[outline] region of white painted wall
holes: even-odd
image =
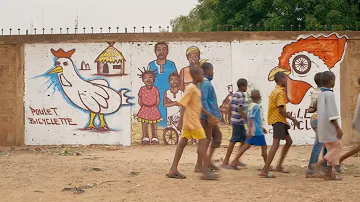
[[[47,44],[25,45],[25,52],[25,131],[25,144],[31,145],[68,144],[116,144],[131,145],[131,121],[129,116],[131,109],[130,107],[121,107],[119,111],[114,114],[105,117],[107,125],[115,131],[102,132],[82,130],[89,121],[89,112],[79,109],[66,101],[60,90],[54,90],[52,86],[47,90],[48,82],[48,78],[41,76],[49,70],[54,67],[53,56],[50,50],[62,48],[66,51],[76,48],[76,50],[71,59],[79,69],[82,61],[88,62],[92,70],[80,71],[80,74],[85,78],[97,77],[107,79],[113,89],[127,88],[131,87],[131,76],[117,77],[105,77],[94,76],[97,72],[97,64],[93,62],[99,54],[109,46],[105,43],[97,43],[95,44]],[[77,125],[42,125],[29,123],[29,118],[63,118],[63,117],[72,119]],[[58,116],[54,115],[38,115],[34,116],[29,108],[57,108]],[[117,44],[117,48],[127,56],[127,51],[131,46],[128,44]],[[132,68],[128,68],[125,72],[131,75]],[[77,83],[77,87],[81,90],[82,83]],[[76,93],[70,96],[78,96]]]
[[[137,103],[137,95],[139,90],[144,84],[138,76],[139,72],[138,68],[147,67],[150,62],[156,59],[154,52],[154,46],[156,42],[138,43],[115,43],[115,47],[120,50],[126,59],[125,70],[127,76],[117,77],[100,77],[108,80],[113,89],[128,88],[132,90],[131,95],[136,98],[131,101],[136,104],[131,107],[121,107],[119,111],[106,117],[107,123],[114,131],[103,132],[80,130],[88,123],[89,113],[75,107],[68,103],[61,92],[57,89],[53,94],[53,87],[47,88],[47,83],[48,78],[41,76],[50,69],[54,67],[53,56],[49,50],[62,48],[66,51],[75,48],[75,52],[71,58],[75,65],[79,68],[82,61],[89,63],[91,70],[79,72],[85,78],[93,77],[97,72],[95,60],[100,53],[107,48],[109,44],[105,43],[71,44],[30,44],[25,46],[25,121],[26,125],[25,138],[25,144],[30,145],[59,144],[116,144],[131,145],[131,122],[135,122],[133,115],[137,113],[140,107]],[[169,52],[167,59],[175,63],[178,72],[184,67],[188,66],[186,55],[186,49],[191,46],[197,46],[201,52],[201,59],[206,59],[214,65],[215,76],[212,82],[217,93],[219,106],[228,94],[227,86],[231,84],[237,90],[236,81],[240,78],[246,78],[250,84],[262,92],[262,105],[266,122],[267,116],[268,96],[275,86],[275,82],[268,81],[268,75],[271,70],[278,65],[280,56],[284,46],[294,41],[274,41],[254,41],[212,42],[168,42]],[[314,133],[310,128],[309,118],[304,117],[305,111],[309,106],[312,89],[310,89],[304,97],[303,101],[298,105],[288,104],[287,109],[294,114],[300,110],[299,120],[302,121],[302,130],[290,130],[295,145],[310,144],[314,143]],[[30,124],[29,118],[49,118],[71,118],[76,125],[48,125]],[[56,107],[58,115],[33,115],[30,107],[39,109]],[[335,93],[340,104],[340,82],[338,77],[336,84]],[[340,72],[340,61],[332,70],[337,76]],[[268,144],[272,144],[272,135],[268,134],[267,139]],[[270,131],[271,126],[266,126]]]

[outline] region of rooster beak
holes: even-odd
[[[283,69],[279,67],[274,67],[276,68],[273,68],[270,72],[268,76],[268,80],[271,81],[275,80],[274,79],[275,74],[279,72],[282,72],[286,74],[287,75],[289,75],[291,72],[289,70]]]
[[[63,68],[61,66],[57,66],[49,72],[47,74],[62,73],[63,72]]]

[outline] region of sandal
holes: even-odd
[[[335,174],[334,176],[333,174],[331,178],[329,178],[325,177],[324,180],[327,181],[341,181],[342,179],[339,175]]]
[[[208,172],[207,174],[200,177],[201,180],[216,180],[218,178],[216,174],[213,172]]]
[[[150,139],[147,137],[143,137],[142,140],[141,144],[145,145],[149,145],[150,143]]]
[[[237,166],[235,167],[229,164],[225,166],[222,166],[222,168],[232,170],[242,170]]]
[[[179,172],[177,172],[174,174],[167,173],[166,176],[169,178],[180,179],[184,179],[187,177]]]
[[[275,178],[277,177],[273,175],[269,172],[268,172],[264,175],[263,173],[259,173],[258,176],[264,178]]]
[[[159,139],[157,137],[153,137],[151,140],[151,144],[154,145],[158,145],[159,143]]]

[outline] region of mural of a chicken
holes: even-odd
[[[317,88],[313,78],[316,73],[327,71],[331,70],[336,64],[342,60],[346,48],[347,38],[346,36],[339,36],[336,34],[331,34],[327,36],[323,35],[315,36],[311,35],[306,37],[301,37],[295,42],[284,46],[283,51],[279,58],[279,65],[271,70],[268,76],[269,81],[274,81],[274,75],[278,72],[284,72],[288,77],[288,83],[286,91],[288,102],[299,105],[307,92],[311,88]]]
[[[75,51],[75,49],[66,52],[62,49],[56,50],[51,49],[52,54],[56,57],[56,63],[54,68],[50,70],[47,74],[57,74],[62,90],[64,94],[74,106],[89,112],[89,122],[85,127],[85,129],[106,131],[110,129],[105,120],[105,115],[112,114],[118,111],[122,105],[133,105],[128,101],[133,98],[126,95],[129,89],[122,89],[118,91],[110,87],[108,81],[104,79],[89,79],[87,80],[82,77],[77,70],[71,58]],[[100,122],[100,126],[96,126],[95,119],[98,116]]]

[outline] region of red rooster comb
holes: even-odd
[[[69,50],[71,51],[66,52],[62,49],[58,49],[56,52],[54,49],[51,49],[52,54],[57,58],[72,58],[70,57],[74,54],[75,50],[76,49]]]

